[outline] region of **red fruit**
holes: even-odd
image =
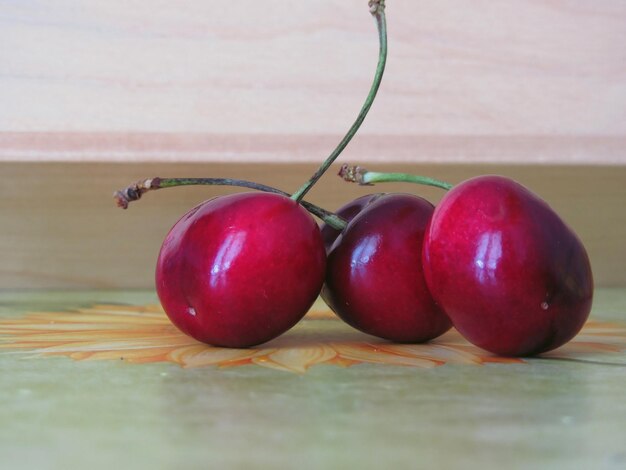
[[[355,216],[334,243],[329,253],[326,281],[322,295],[331,308],[348,324],[366,333],[398,342],[423,342],[439,336],[451,327],[450,321],[435,304],[426,286],[422,271],[421,248],[425,229],[433,211],[433,206],[425,200],[416,196],[401,194],[379,195]]]
[[[346,204],[337,210],[335,214],[341,217],[348,222],[350,221],[359,213],[372,202],[384,195],[384,193],[378,193],[362,196]],[[341,234],[341,230],[336,229],[324,223],[321,228],[322,237],[327,251],[329,251],[337,237]]]
[[[423,255],[426,280],[433,297],[448,315],[461,334],[475,345],[496,354],[512,356],[532,355],[556,348],[573,338],[583,326],[591,309],[593,289],[592,275],[588,256],[581,242],[574,233],[545,202],[521,185],[507,178],[496,176],[483,176],[468,180],[449,191],[436,208],[424,240]]]
[[[177,222],[166,237],[159,255],[156,272],[156,287],[161,302],[171,321],[180,329],[197,340],[219,346],[234,347],[247,347],[271,340],[295,325],[306,313],[318,295],[323,284],[326,256],[321,236],[316,223],[302,207],[287,197],[265,193],[241,193],[217,198],[205,202],[190,211]]]

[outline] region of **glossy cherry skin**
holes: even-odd
[[[359,197],[339,208],[335,213],[337,215],[341,217],[348,222],[350,221],[359,213],[372,202],[384,195],[384,193],[376,193]],[[327,251],[329,251],[337,237],[341,234],[341,230],[336,229],[324,223],[321,227],[322,238]]]
[[[219,197],[205,202],[190,211],[177,222],[166,237],[159,254],[156,271],[156,289],[161,302],[170,319],[180,330],[198,340],[212,345],[230,347],[248,347],[273,339],[293,326],[303,317],[319,294],[324,278],[326,256],[319,228],[310,215],[298,204],[286,197],[267,193],[241,193]]]
[[[436,208],[424,240],[423,253],[426,280],[433,297],[449,316],[460,333],[472,343],[486,350],[500,355],[515,356],[533,355],[559,347],[577,334],[588,317],[592,305],[593,284],[591,268],[585,248],[574,233],[543,200],[513,180],[498,176],[481,176],[463,182],[448,192]]]
[[[329,253],[326,280],[322,295],[331,308],[348,324],[368,334],[398,342],[423,342],[441,335],[451,327],[450,321],[434,302],[427,289],[423,274],[421,258],[421,250],[424,233],[433,211],[433,206],[424,199],[409,194],[385,194],[370,203],[350,221],[347,227],[335,241]]]

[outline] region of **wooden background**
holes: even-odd
[[[140,177],[159,175],[247,177],[293,191],[331,150],[353,120],[370,85],[377,57],[377,37],[365,0],[324,0],[309,2],[239,0],[235,2],[116,0],[0,1],[0,288],[81,287],[151,287],[154,259],[164,232],[183,211],[216,190],[182,190],[150,195],[127,213],[113,209],[110,193]],[[521,180],[552,204],[583,238],[591,254],[599,285],[626,285],[626,254],[622,247],[626,234],[626,39],[626,3],[622,0],[498,0],[388,0],[389,60],[381,91],[359,135],[340,160],[367,164],[374,169],[405,169],[454,181],[485,172],[505,173]],[[346,186],[329,174],[310,198],[333,209],[366,189]],[[423,193],[435,201],[441,194],[428,190]]]

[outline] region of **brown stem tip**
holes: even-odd
[[[368,170],[362,167],[356,165],[352,166],[347,164],[343,164],[340,169],[338,175],[343,179],[348,182],[358,183],[359,185],[368,186],[373,185],[370,183],[366,183],[364,180],[364,175]]]
[[[143,194],[144,193],[152,189],[159,189],[160,178],[150,178],[135,183],[122,190],[116,191],[114,194],[114,198],[118,207],[125,209],[127,209],[130,202],[140,199]]]
[[[368,2],[370,13],[374,15],[378,13],[380,11],[384,10],[385,6],[385,0],[371,0]]]

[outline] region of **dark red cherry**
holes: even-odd
[[[369,204],[384,195],[384,192],[362,196],[346,204],[338,209],[335,214],[341,217],[348,222],[350,221]],[[323,224],[321,228],[322,237],[327,251],[329,251],[337,237],[340,235],[341,231],[326,224]]]
[[[463,182],[448,192],[437,206],[424,240],[423,255],[426,279],[431,293],[463,336],[479,347],[499,355],[520,356],[532,355],[559,347],[577,334],[587,319],[592,304],[593,282],[589,260],[584,247],[575,234],[544,201],[524,187],[510,179],[497,176],[482,176]]]
[[[156,289],[162,304],[172,322],[185,333],[200,341],[219,346],[234,347],[248,347],[271,340],[295,325],[305,314],[319,294],[324,278],[326,256],[319,229],[312,217],[298,204],[287,197],[266,193],[242,193],[216,198],[201,204],[190,211],[175,224],[165,239],[158,258],[156,273]]]
[[[402,194],[387,194],[379,196],[356,215],[335,241],[329,253],[326,281],[322,295],[331,308],[348,324],[366,333],[397,342],[423,342],[441,335],[451,327],[450,321],[434,303],[424,281],[421,257],[421,250],[424,233],[434,209],[428,201],[412,195]]]

